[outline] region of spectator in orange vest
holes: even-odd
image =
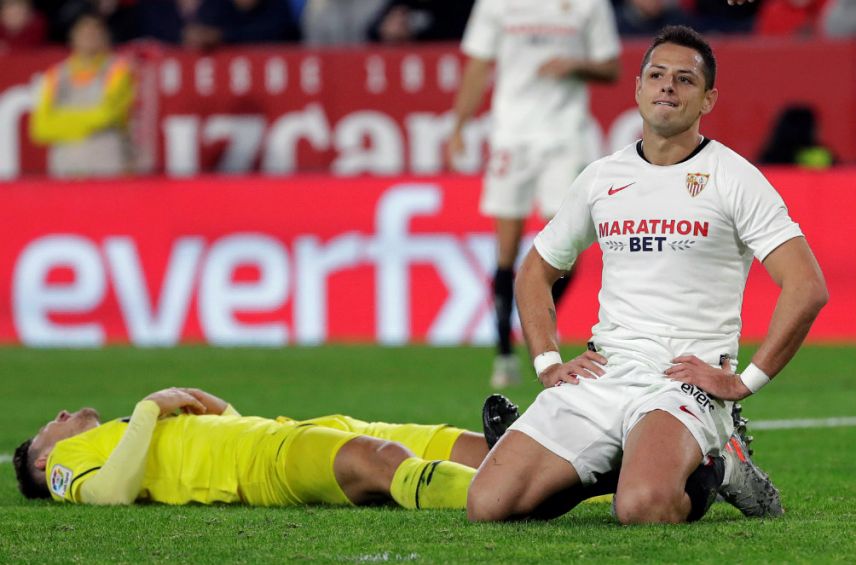
[[[35,143],[48,146],[48,170],[54,177],[70,177],[112,176],[130,173],[132,169],[132,155],[128,125],[135,89],[133,74],[129,60],[112,54],[106,24],[97,16],[87,12],[78,18],[71,29],[70,38],[72,52],[69,57],[46,72],[40,86],[30,121],[30,136]]]

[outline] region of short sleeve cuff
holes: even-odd
[[[620,56],[621,52],[620,47],[615,49],[603,50],[602,51],[594,50],[591,56],[591,60],[596,63],[602,63],[611,60]]]
[[[575,257],[568,261],[564,261],[559,258],[548,250],[546,245],[543,240],[542,235],[539,233],[534,240],[533,246],[542,258],[543,260],[556,269],[564,271],[568,270],[573,265]]]
[[[464,54],[472,58],[492,61],[496,58],[496,54],[492,50],[474,42],[469,42],[465,41],[461,46],[461,49]]]
[[[777,248],[788,241],[797,237],[804,237],[804,235],[797,224],[792,224],[781,231],[774,237],[770,239],[761,247],[755,251],[755,256],[759,261],[763,262],[769,254],[773,252]]]

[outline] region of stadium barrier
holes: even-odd
[[[480,182],[476,177],[458,176],[340,179],[316,175],[277,179],[262,177],[208,177],[183,180],[154,178],[93,182],[22,181],[3,185],[0,212],[0,342],[40,346],[96,347],[111,342],[129,342],[142,346],[167,346],[182,342],[203,342],[219,345],[253,345],[314,344],[331,341],[452,344],[493,342],[490,283],[494,250],[491,221],[476,213]],[[856,207],[856,168],[813,173],[784,168],[766,171],[806,233],[824,269],[833,300],[812,329],[812,340],[856,340],[856,256],[851,248],[856,238],[852,212]],[[559,312],[559,329],[565,340],[585,340],[596,317],[600,257],[594,248],[582,256],[578,277]],[[762,338],[776,297],[774,285],[755,263],[744,301],[745,338]],[[530,235],[542,225],[534,217],[528,225]]]
[[[442,146],[452,127],[451,105],[462,73],[462,60],[456,44],[317,50],[273,46],[220,49],[208,55],[135,43],[123,49],[136,60],[139,82],[134,132],[141,170],[181,177],[216,171],[278,173],[321,172],[344,176],[366,174],[392,176],[443,173]],[[704,134],[724,142],[749,159],[758,156],[780,110],[789,104],[803,103],[817,108],[820,138],[844,162],[856,162],[856,41],[836,42],[802,39],[715,39],[719,69],[717,80],[720,94],[715,111],[704,119]],[[45,172],[45,151],[28,141],[26,126],[39,74],[66,54],[61,50],[0,55],[0,179]],[[592,88],[591,105],[596,118],[584,141],[596,153],[607,154],[637,139],[642,124],[633,99],[634,82],[646,43],[627,41],[622,56],[622,75],[619,84]],[[490,115],[482,113],[466,131],[467,152],[459,164],[466,173],[483,169]]]

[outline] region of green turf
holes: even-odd
[[[610,518],[608,504],[585,505],[550,523],[468,524],[462,511],[408,511],[392,508],[352,509],[329,508],[161,507],[99,508],[27,502],[16,492],[10,463],[0,464],[0,563],[101,562],[267,563],[271,562],[562,563],[856,563],[856,454],[856,428],[756,431],[756,460],[770,472],[783,493],[787,514],[779,520],[748,520],[726,504],[717,504],[702,522],[687,526],[620,527]],[[172,385],[202,386],[230,400],[245,414],[307,417],[340,411],[371,420],[445,422],[478,429],[491,353],[488,349],[418,347],[393,349],[339,346],[274,350],[188,348],[149,350],[117,348],[95,351],[0,349],[0,454],[10,454],[16,445],[58,410],[87,404],[97,407],[105,419],[129,414],[136,400],[153,390]],[[855,348],[843,347],[806,347],[773,385],[745,403],[747,415],[754,419],[856,416]],[[539,388],[534,380],[507,392],[525,407],[533,399]]]

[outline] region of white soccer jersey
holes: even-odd
[[[534,244],[542,258],[558,269],[569,269],[580,252],[597,239],[604,256],[598,325],[592,329],[596,340],[643,338],[649,336],[690,340],[674,347],[697,354],[736,353],[741,323],[740,316],[744,287],[753,256],[761,260],[785,241],[802,235],[798,225],[791,220],[782,199],[757,168],[719,142],[705,140],[689,159],[671,166],[650,165],[641,155],[641,142],[590,164],[574,182],[556,217],[537,235]]]
[[[578,134],[586,124],[588,112],[588,92],[584,81],[576,79],[560,79],[539,77],[536,73],[542,64],[554,57],[567,57],[602,62],[618,56],[620,47],[614,16],[609,0],[478,0],[473,9],[463,40],[462,49],[469,56],[482,59],[496,60],[497,78],[492,101],[492,117],[494,125],[492,140],[493,144],[523,143],[556,144]]]

